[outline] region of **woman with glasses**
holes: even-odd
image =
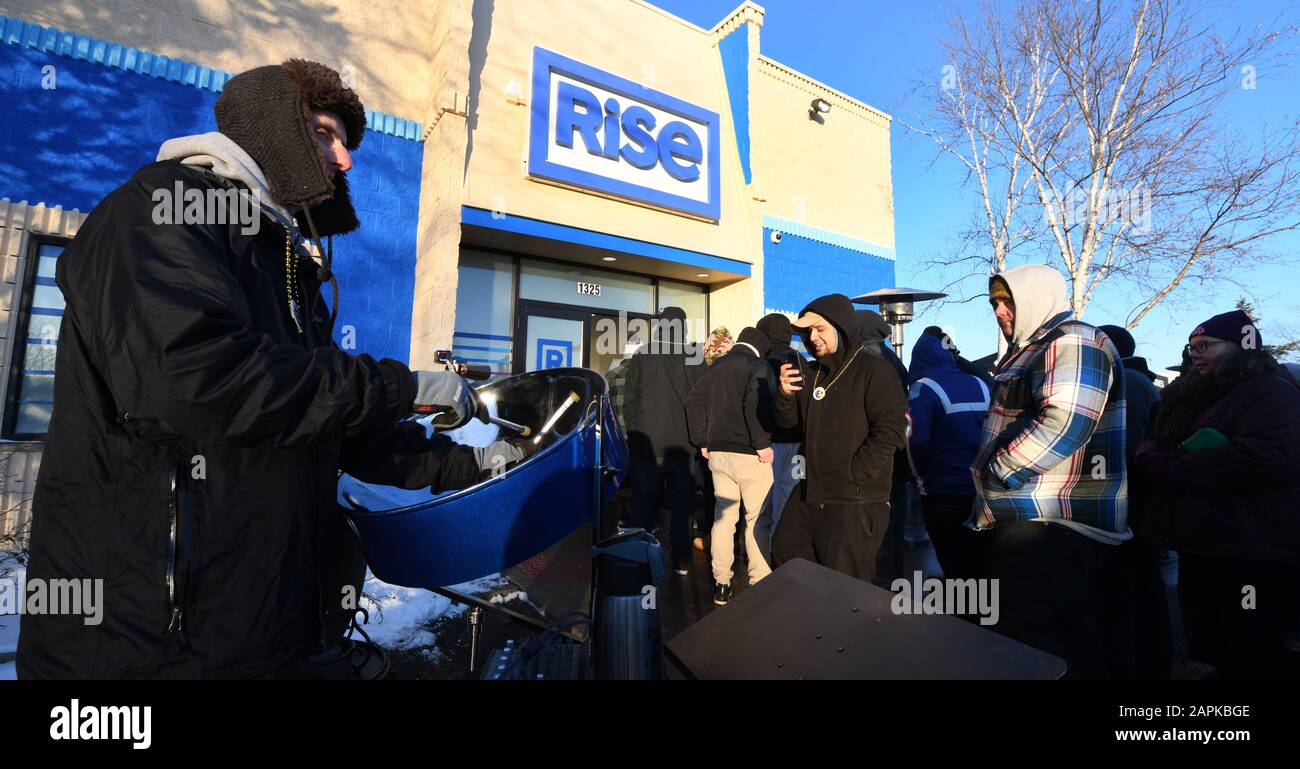
[[[1179,551],[1179,593],[1184,629],[1192,656],[1214,666],[1218,676],[1228,678],[1299,678],[1297,655],[1287,650],[1286,637],[1295,627],[1300,604],[1300,386],[1263,347],[1258,328],[1244,312],[1234,311],[1212,317],[1192,331],[1186,350],[1192,364],[1177,395],[1167,402],[1156,420],[1153,437],[1138,450],[1137,471],[1150,485],[1152,498],[1147,532]]]

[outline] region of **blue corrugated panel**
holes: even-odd
[[[26,24],[18,19],[7,18],[4,31],[4,39],[6,43],[13,44],[18,43],[21,39],[22,32]]]
[[[204,90],[220,93],[233,74],[187,61],[129,47],[0,15],[0,42],[51,53],[180,83]],[[372,130],[417,142],[421,140],[421,128],[418,122],[366,109],[368,127]]]

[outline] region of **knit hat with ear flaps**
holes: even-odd
[[[247,152],[263,171],[274,201],[290,207],[311,206],[313,219],[318,221],[320,235],[338,234],[355,229],[358,223],[347,194],[347,183],[339,173],[332,183],[326,171],[325,162],[312,137],[311,110],[330,110],[339,116],[348,132],[346,147],[356,149],[365,131],[365,112],[357,95],[343,85],[337,72],[319,63],[296,60],[247,70],[226,83],[215,108],[218,129]]]

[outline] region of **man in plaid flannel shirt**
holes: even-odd
[[[1109,655],[1128,651],[1105,648],[1103,581],[1108,578],[1115,545],[1128,539],[1125,453],[1125,396],[1123,371],[1115,345],[1094,327],[1074,319],[1066,299],[1064,279],[1056,269],[1043,265],[1024,265],[990,277],[990,302],[1009,347],[995,371],[996,386],[972,471],[977,494],[973,520],[984,555],[988,577],[1000,580],[1000,632],[1066,659],[1072,677],[1105,677],[1114,666]]]

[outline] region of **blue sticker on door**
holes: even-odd
[[[536,354],[535,359],[538,363],[538,369],[564,368],[573,366],[573,344],[572,340],[549,339],[539,337],[536,341]]]

